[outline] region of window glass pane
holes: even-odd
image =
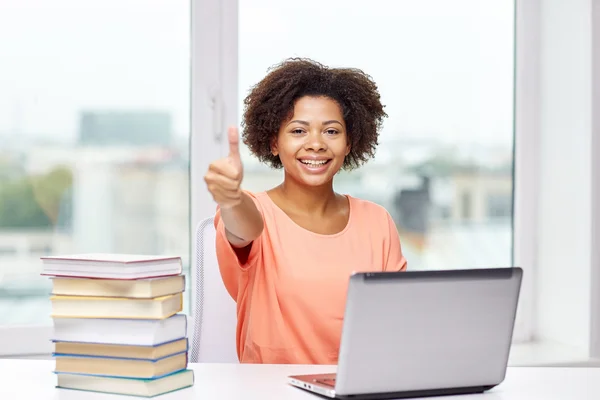
[[[50,323],[49,278],[40,277],[41,264],[39,257],[52,254],[102,252],[181,255],[189,271],[189,60],[190,0],[107,0],[94,2],[71,0],[5,0],[0,3],[0,37],[7,39],[0,41],[0,325]]]
[[[293,56],[311,58],[330,66],[357,67],[372,76],[378,85],[389,117],[384,125],[376,158],[360,169],[338,175],[336,190],[379,203],[387,208],[396,221],[410,269],[436,269],[511,266],[512,248],[514,0],[438,0],[374,1],[343,0],[288,2],[269,0],[239,0],[239,95],[240,119],[244,99],[249,89],[265,75],[269,67]],[[283,174],[262,165],[244,147],[245,189],[258,191],[268,189],[280,183]]]

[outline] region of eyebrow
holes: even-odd
[[[291,120],[287,125],[294,123],[297,123],[302,125],[309,126],[310,125],[307,121],[299,120]],[[322,125],[326,125],[334,123],[336,123],[342,126],[344,125],[340,122],[336,120],[329,120],[323,122]]]

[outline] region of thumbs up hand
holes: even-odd
[[[227,157],[215,161],[209,165],[209,169],[204,178],[208,189],[216,203],[223,209],[232,208],[240,204],[243,198],[242,195],[241,184],[243,177],[243,168],[239,148],[239,136],[238,129],[234,127],[230,127],[228,131],[229,153]]]

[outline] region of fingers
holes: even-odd
[[[230,191],[224,190],[220,187],[216,185],[208,184],[209,191],[213,197],[213,198],[218,204],[222,206],[235,205],[240,204],[242,196],[241,190],[237,191]]]
[[[212,162],[205,176],[205,180],[207,187],[213,198],[221,207],[232,207],[241,203],[243,197],[242,195],[241,184],[243,177],[243,168],[239,148],[239,136],[237,127],[230,127],[228,131],[229,153],[228,157]]]
[[[217,173],[213,171],[208,171],[204,178],[208,189],[212,196],[215,202],[223,208],[227,208],[235,206],[241,203],[242,199],[242,191],[239,185],[239,182]]]
[[[233,207],[241,203],[243,197],[241,188],[242,170],[240,166],[236,166],[232,159],[228,157],[211,163],[204,179],[207,185],[207,187],[213,198],[222,208],[228,208]]]
[[[240,154],[239,149],[239,136],[238,129],[232,125],[228,130],[229,152],[229,157],[241,162]]]
[[[222,159],[217,161],[210,164],[209,166],[209,170],[217,174],[222,175],[232,180],[239,181],[242,177],[242,171],[235,163],[229,162],[231,160],[226,159]]]
[[[221,191],[217,189],[215,190],[210,190],[213,200],[223,209],[227,209],[232,208],[242,203],[243,201],[242,195],[236,195],[229,193]]]
[[[224,175],[214,171],[209,171],[205,176],[205,182],[210,185],[212,184],[216,187],[222,188],[223,190],[228,191],[237,192],[240,187],[239,181],[235,179],[230,178]]]

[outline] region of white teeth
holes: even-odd
[[[328,160],[299,160],[303,163],[307,165],[316,166],[324,165]]]

